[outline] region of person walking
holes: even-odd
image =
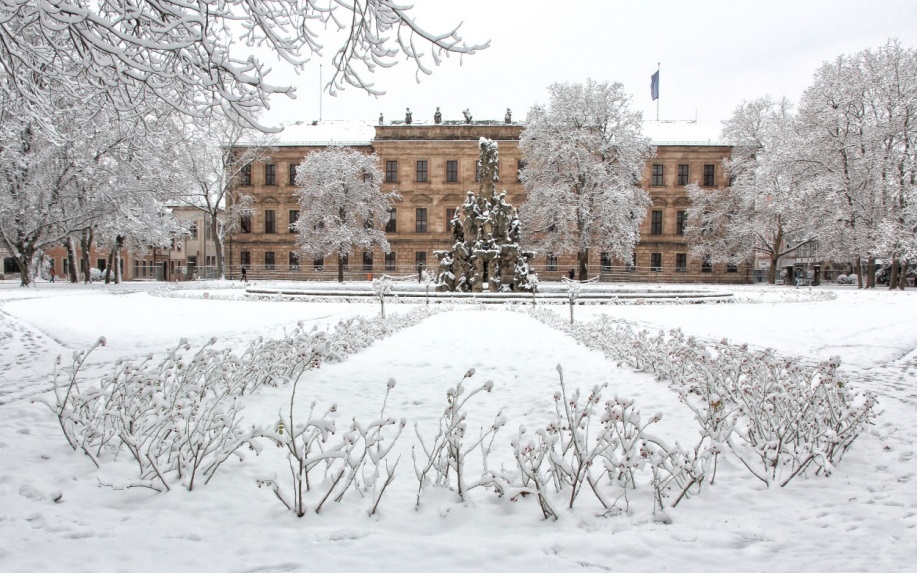
[[[241,277],[240,282],[247,282],[246,268],[242,266],[241,271]]]
[[[575,274],[574,268],[571,267],[568,272],[568,276],[570,280],[574,280]]]
[[[49,282],[54,283],[56,274],[55,270],[53,266],[51,266],[50,269],[49,273],[50,277]]]
[[[422,283],[422,278],[424,266],[423,263],[419,263],[417,268],[418,272],[418,283]]]

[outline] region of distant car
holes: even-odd
[[[89,277],[91,282],[100,281],[103,277],[103,271],[97,268],[90,268],[90,273]]]

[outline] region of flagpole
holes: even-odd
[[[661,68],[661,63],[657,63],[657,78],[659,78],[657,81],[657,99],[656,97],[657,105],[657,123],[659,120],[659,109],[661,92],[660,88],[659,83],[661,83],[661,76],[660,72]]]

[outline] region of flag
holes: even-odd
[[[652,74],[651,79],[651,97],[655,102],[659,97],[659,70]]]

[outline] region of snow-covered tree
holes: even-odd
[[[590,79],[584,84],[557,83],[549,87],[551,98],[548,108],[538,105],[530,109],[520,141],[525,167],[521,173],[528,199],[520,208],[520,218],[524,224],[524,239],[537,250],[561,254],[577,254],[580,280],[586,279],[589,247],[595,247],[612,254],[620,260],[629,260],[639,236],[639,226],[651,202],[647,193],[639,185],[647,159],[655,155],[649,140],[641,135],[643,115],[629,109],[630,98],[620,83],[596,82]]]
[[[4,77],[0,84],[3,97],[24,100],[24,112],[44,127],[55,127],[44,120],[56,112],[49,92],[63,93],[74,101],[98,100],[122,114],[134,115],[152,103],[163,102],[179,111],[201,117],[216,110],[230,113],[244,124],[258,126],[256,112],[265,107],[270,94],[281,93],[295,98],[293,87],[270,85],[266,79],[271,68],[255,56],[253,48],[266,48],[279,60],[299,72],[313,54],[322,54],[322,35],[326,29],[334,30],[342,41],[333,58],[334,73],[326,88],[332,93],[349,85],[377,94],[366,74],[380,67],[390,67],[402,56],[414,61],[419,72],[430,74],[429,61],[438,65],[445,54],[472,54],[488,45],[469,45],[461,40],[457,27],[439,35],[424,30],[410,15],[411,6],[387,0],[262,0],[201,0],[191,3],[174,0],[59,0],[51,2],[28,0],[5,0],[0,3],[0,60]]]
[[[534,292],[537,286],[537,278],[529,265],[533,253],[522,251],[519,244],[521,226],[514,207],[506,202],[505,191],[497,195],[496,184],[498,177],[498,155],[497,142],[482,137],[479,142],[480,187],[477,194],[469,191],[465,202],[457,209],[452,224],[454,244],[450,251],[434,251],[439,263],[439,271],[437,277],[437,290],[482,292],[486,275],[490,292],[505,290],[519,292]]]
[[[214,242],[218,276],[224,279],[225,271],[224,243],[227,237],[237,230],[242,217],[254,215],[253,198],[240,192],[236,184],[242,172],[254,162],[265,159],[273,150],[271,146],[272,139],[251,129],[244,128],[221,114],[207,119],[186,123],[181,141],[177,143],[182,150],[179,163],[182,174],[186,179],[188,193],[179,200],[184,204],[201,211],[210,226]]]
[[[393,201],[400,198],[397,192],[383,193],[381,189],[382,175],[377,156],[359,152],[347,147],[331,147],[308,154],[297,169],[295,194],[300,204],[300,215],[295,225],[297,236],[296,245],[303,255],[310,258],[326,257],[335,254],[338,260],[338,281],[343,282],[343,260],[353,249],[370,250],[377,244],[385,253],[390,252],[390,247],[381,226],[387,219]]]
[[[731,184],[727,189],[707,189],[692,183],[685,188],[692,205],[687,210],[685,237],[693,257],[711,262],[736,264],[753,261],[756,254],[765,253],[770,261],[768,281],[775,283],[778,259],[815,239],[815,225],[801,188],[805,174],[796,160],[798,140],[790,102],[785,99],[775,103],[769,96],[740,104],[724,123],[723,139],[733,145],[732,156],[724,162]]]
[[[76,243],[81,243],[84,267],[90,269],[89,253],[97,234],[116,234],[128,223],[136,229],[136,221],[146,220],[146,232],[154,232],[162,220],[143,217],[144,213],[155,211],[174,187],[173,174],[174,147],[161,139],[169,120],[166,115],[151,113],[138,118],[119,119],[104,109],[96,109],[96,121],[83,125],[67,120],[84,112],[79,109],[81,102],[73,102],[61,96],[56,101],[60,110],[49,121],[54,121],[54,131],[65,136],[60,140],[50,138],[47,130],[39,129],[27,114],[20,114],[21,102],[5,100],[0,129],[0,239],[18,262],[23,286],[31,282],[33,259],[46,247],[64,243],[70,254],[71,280],[77,280]]]
[[[799,116],[805,140],[800,147],[800,159],[813,174],[807,192],[816,197],[824,215],[816,218],[820,224],[821,248],[827,258],[856,261],[857,268],[866,260],[867,287],[875,286],[876,257],[891,259],[896,270],[907,262],[917,223],[912,217],[917,146],[917,51],[902,48],[898,42],[892,41],[876,51],[868,50],[824,64],[816,73],[813,83],[803,95]],[[897,275],[899,285],[903,287],[903,278]]]

